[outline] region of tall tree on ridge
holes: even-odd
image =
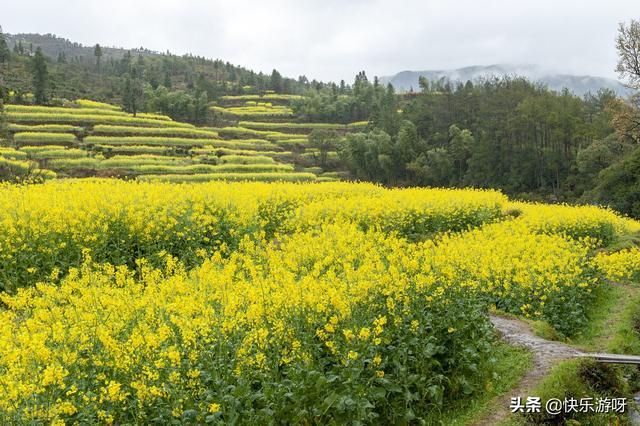
[[[47,99],[46,91],[48,86],[49,75],[48,74],[47,63],[40,47],[38,47],[32,60],[32,68],[34,92],[34,102],[38,105],[42,105],[46,103]]]
[[[135,117],[142,103],[142,99],[143,91],[140,79],[133,73],[128,73],[126,76],[123,91],[123,105],[126,112],[131,112]]]
[[[10,59],[10,50],[7,44],[6,40],[2,31],[2,27],[0,25],[0,64],[4,64],[6,62]]]
[[[96,66],[98,71],[100,70],[101,62],[101,58],[103,54],[101,46],[98,44],[96,44],[94,50],[94,55],[96,58]]]
[[[274,91],[279,93],[282,92],[283,87],[283,83],[281,74],[275,69],[272,72],[270,80],[270,88]]]
[[[618,35],[616,41],[616,46],[618,54],[618,62],[616,70],[619,74],[621,78],[628,80],[628,86],[640,91],[640,21],[632,19],[628,25],[621,23],[618,30]]]
[[[630,102],[618,101],[618,105],[612,104],[614,108],[613,124],[617,133],[626,135],[635,142],[640,141],[640,21],[632,19],[628,25],[623,23],[620,24],[616,41],[616,47],[618,54],[618,63],[616,69],[621,78],[627,80],[627,86],[638,91],[631,97]]]

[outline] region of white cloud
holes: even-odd
[[[583,1],[571,0],[370,0],[306,0],[251,1],[247,0],[113,0],[109,1],[3,0],[1,23],[7,33],[30,32],[51,33],[90,45],[96,43],[127,47],[143,46],[155,50],[194,54],[221,59],[267,73],[276,68],[286,75],[296,77],[302,74],[322,80],[352,80],[356,72],[363,69],[370,75],[386,75],[407,69],[448,69],[476,64],[509,63],[536,64],[562,72],[614,77],[615,57],[614,40],[618,22],[640,17],[636,0]]]

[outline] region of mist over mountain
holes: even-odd
[[[391,83],[398,92],[404,92],[412,90],[419,91],[419,77],[424,77],[431,81],[444,79],[453,82],[459,82],[464,83],[470,80],[474,82],[493,77],[512,76],[521,76],[533,81],[542,83],[553,90],[560,91],[565,88],[577,95],[581,96],[589,92],[595,93],[600,89],[611,89],[621,96],[627,96],[630,92],[628,88],[618,81],[609,78],[585,75],[576,75],[555,73],[534,65],[522,65],[498,64],[486,66],[472,66],[449,70],[402,71],[392,76],[385,76],[380,79],[384,84]]]

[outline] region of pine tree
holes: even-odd
[[[101,46],[98,44],[96,44],[94,50],[94,55],[96,58],[96,67],[99,71],[100,70],[101,60],[102,55],[103,55]]]
[[[48,86],[49,78],[47,66],[45,58],[40,47],[38,47],[32,61],[32,68],[34,92],[34,100],[36,104],[41,105],[46,103],[47,99],[46,91]]]
[[[124,74],[130,71],[131,61],[131,55],[130,51],[126,51],[128,52],[125,52],[119,64],[120,74]]]
[[[172,84],[171,77],[169,71],[165,71],[164,78],[163,86],[168,89],[170,89],[172,88]]]
[[[271,90],[272,90],[279,93],[282,92],[283,85],[282,78],[281,74],[276,70],[274,69],[272,72],[270,80],[270,86]]]
[[[194,121],[201,124],[206,123],[208,112],[209,110],[208,105],[208,101],[207,92],[204,91],[197,95],[195,99],[194,112]]]
[[[10,50],[5,39],[4,35],[2,31],[2,27],[0,25],[0,64],[4,64],[6,62],[10,59]]]
[[[140,79],[134,74],[132,77],[132,73],[128,73],[125,79],[123,90],[123,104],[125,111],[132,113],[134,116],[137,114],[140,104],[141,106],[143,92],[142,85]]]
[[[130,75],[128,74],[125,80],[123,91],[123,105],[126,112],[132,112],[135,116],[135,106],[136,108],[135,101],[133,94],[132,83]]]

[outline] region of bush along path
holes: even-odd
[[[476,426],[510,425],[531,424],[521,422],[510,411],[511,397],[521,397],[523,401],[529,396],[535,396],[536,391],[546,379],[553,374],[554,368],[566,361],[578,358],[589,358],[601,363],[635,364],[636,374],[640,374],[640,352],[634,356],[620,354],[634,352],[635,348],[629,344],[628,334],[629,328],[633,330],[640,317],[640,290],[636,286],[617,284],[612,285],[611,299],[600,314],[600,318],[596,315],[593,334],[584,342],[576,342],[578,347],[561,342],[548,340],[537,335],[529,323],[515,318],[491,315],[491,321],[499,335],[509,344],[526,348],[533,353],[532,369],[525,375],[514,389],[496,399],[492,405],[494,408],[490,413],[473,423]],[[640,412],[637,405],[629,407],[629,425],[640,425]],[[636,403],[640,402],[640,393],[636,386],[634,398]],[[625,344],[621,346],[614,343],[616,339],[623,339]],[[640,330],[635,330],[635,339],[640,342]],[[581,397],[585,395],[567,395],[565,396]],[[605,353],[603,351],[617,352],[615,354]],[[601,376],[596,380],[602,380]]]

